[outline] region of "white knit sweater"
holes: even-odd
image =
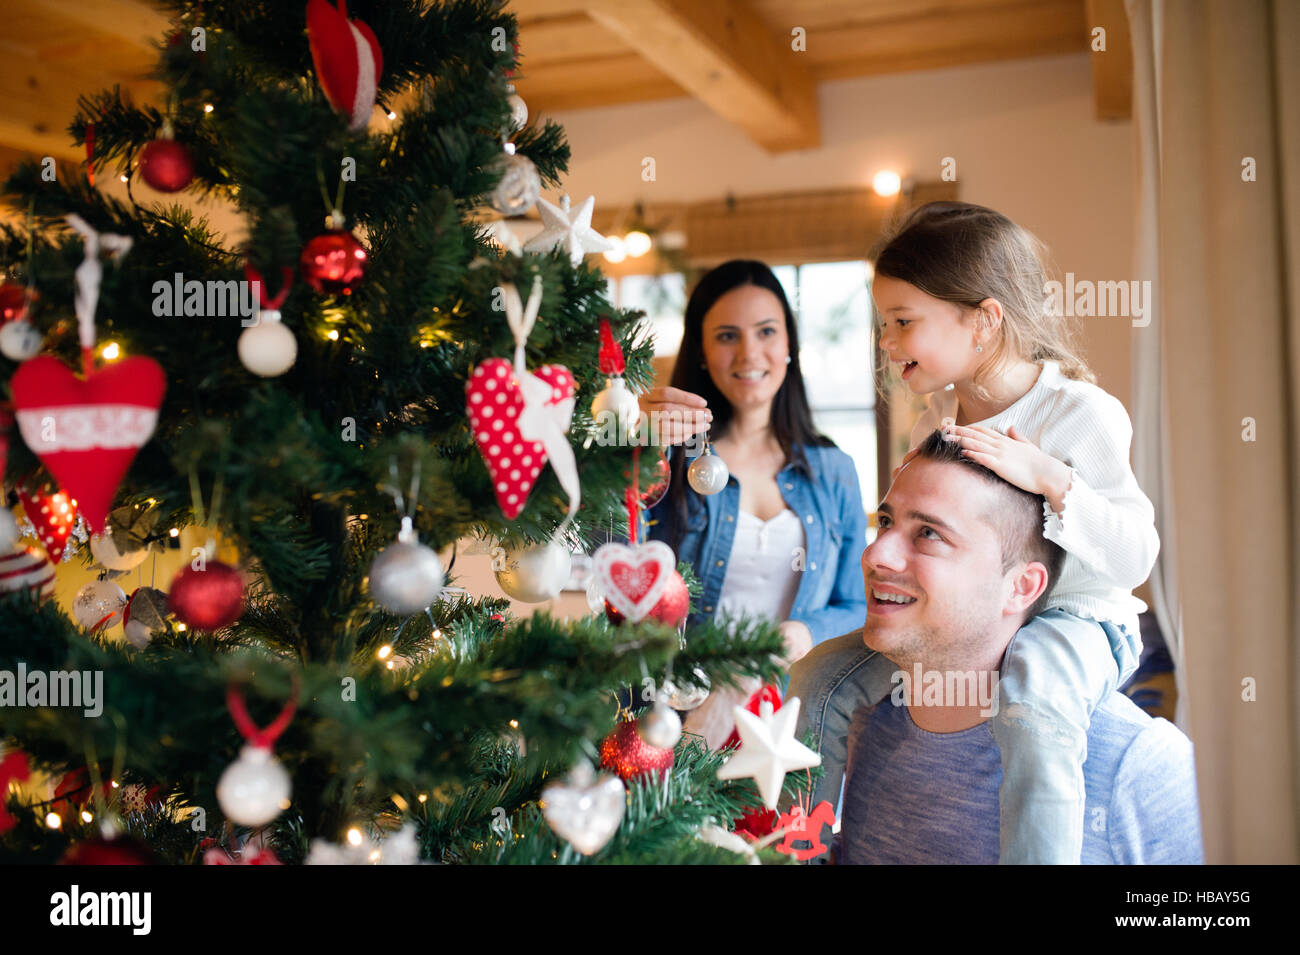
[[[1059,608],[1077,615],[1126,625],[1135,637],[1138,633],[1137,615],[1147,608],[1131,591],[1147,579],[1159,549],[1152,504],[1140,488],[1128,460],[1133,428],[1122,403],[1099,387],[1064,377],[1055,361],[1044,361],[1037,381],[1025,395],[998,415],[975,423],[1006,433],[1014,424],[1020,434],[1072,468],[1072,478],[1059,515],[1045,501],[1043,534],[1067,552],[1061,573],[1053,585],[1046,608]],[[956,421],[958,401],[952,389],[932,393],[928,407],[913,429],[910,446],[915,447],[947,418]]]

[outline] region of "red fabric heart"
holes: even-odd
[[[320,85],[335,109],[349,117],[349,127],[355,131],[366,127],[376,99],[377,87],[383,64],[382,53],[377,38],[363,21],[347,19],[345,0],[340,0],[338,10],[324,0],[309,0],[306,13],[310,49]]]
[[[466,387],[469,419],[476,443],[488,467],[498,504],[507,519],[512,520],[518,516],[547,459],[542,442],[523,440],[518,431],[518,418],[523,408],[523,398],[510,361],[494,358],[481,363],[473,370]],[[545,365],[531,373],[553,387],[547,405],[554,405],[572,397],[576,390],[572,374],[563,365]]]
[[[74,497],[92,532],[101,533],[117,487],[138,450],[152,436],[165,389],[165,376],[159,363],[145,357],[134,357],[100,368],[83,381],[53,356],[39,356],[24,363],[11,379],[12,396],[21,436],[67,493]]]
[[[34,526],[38,539],[48,554],[51,563],[58,564],[75,523],[78,510],[77,502],[62,491],[53,494],[39,490],[30,493],[21,486],[17,491],[24,513]]]

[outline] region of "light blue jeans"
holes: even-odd
[[[1079,864],[1082,846],[1084,794],[1083,764],[1087,754],[1087,732],[1095,706],[1135,672],[1141,652],[1141,638],[1123,625],[1084,618],[1053,608],[1028,621],[1012,639],[1005,653],[998,685],[998,707],[990,726],[1002,756],[1003,776],[1000,792],[1000,864]],[[818,645],[792,667],[788,696],[802,699],[797,737],[811,730],[825,771],[810,804],[826,800],[838,806],[847,754],[849,724],[856,709],[888,698],[897,684],[895,664],[865,646],[861,629]]]

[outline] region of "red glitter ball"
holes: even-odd
[[[196,570],[191,566],[184,567],[172,581],[169,597],[169,610],[186,625],[199,630],[215,630],[228,626],[238,620],[244,609],[244,586],[242,576],[235,568],[217,561],[209,561],[203,571]]]
[[[342,230],[334,230],[322,234],[312,239],[304,246],[300,258],[301,271],[305,281],[317,292],[348,295],[363,278],[368,262],[368,254],[359,241],[349,232]]]
[[[636,721],[627,721],[622,723],[603,740],[599,748],[602,768],[611,770],[625,781],[647,773],[656,773],[662,778],[673,765],[674,753],[672,749],[651,746],[640,735]]]

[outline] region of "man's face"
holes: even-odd
[[[1008,597],[1014,589],[1003,573],[999,534],[985,517],[994,505],[995,493],[983,479],[958,465],[917,458],[900,472],[880,507],[878,536],[862,555],[868,609],[864,633],[865,644],[903,667],[920,660],[928,668],[943,668],[947,662],[964,663],[967,668],[986,661],[987,647],[996,644]],[[901,596],[903,604],[887,598]]]

